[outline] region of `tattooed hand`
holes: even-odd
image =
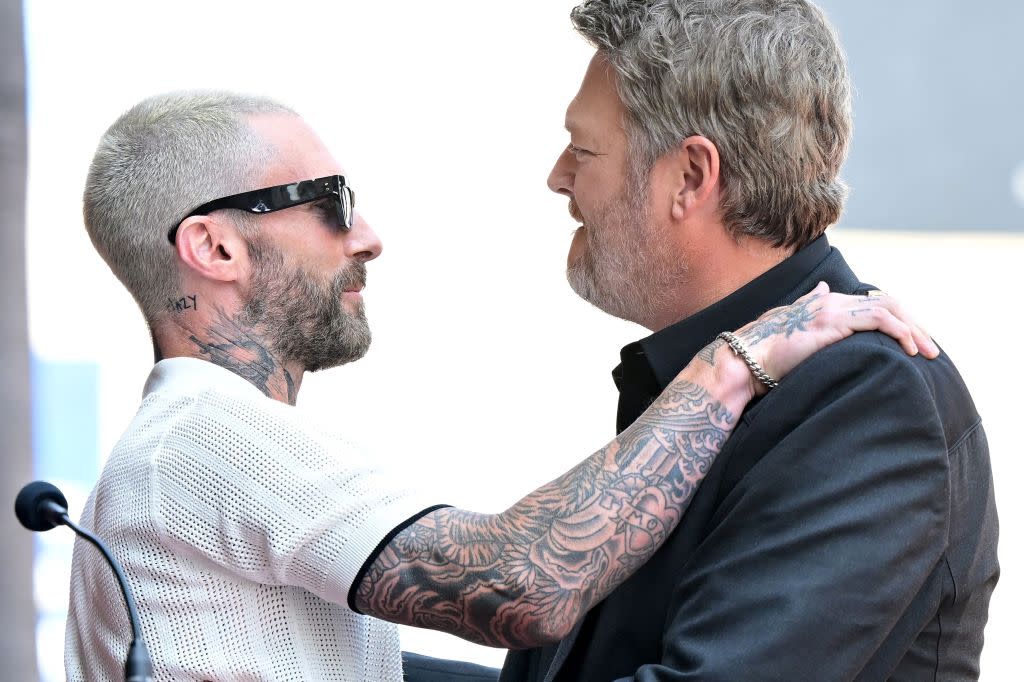
[[[938,357],[939,350],[927,333],[912,320],[895,300],[887,295],[853,296],[829,292],[828,284],[821,282],[814,290],[790,305],[773,309],[735,333],[771,377],[780,378],[813,353],[858,331],[879,330],[896,339],[910,356],[920,352],[928,358]],[[762,393],[767,389],[755,381],[757,393]]]

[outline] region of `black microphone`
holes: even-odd
[[[17,496],[15,503],[15,513],[20,523],[27,529],[40,532],[49,530],[59,525],[66,525],[81,537],[93,545],[102,553],[118,580],[126,605],[132,629],[132,638],[125,665],[125,682],[152,682],[153,669],[149,654],[143,638],[135,605],[128,583],[120,566],[106,547],[97,537],[73,523],[68,515],[66,498],[58,488],[46,481],[35,481],[23,487]]]

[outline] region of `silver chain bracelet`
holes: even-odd
[[[717,338],[725,340],[736,355],[742,358],[749,368],[752,373],[759,381],[770,389],[777,387],[779,383],[767,374],[760,364],[754,359],[746,347],[734,333],[726,331],[719,334]]]

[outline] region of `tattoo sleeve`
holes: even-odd
[[[501,514],[481,514],[455,509],[433,511],[398,534],[377,557],[357,589],[355,602],[361,611],[390,621],[445,631],[481,644],[523,649],[559,640],[570,631],[575,622],[648,559],[670,534],[736,423],[734,415],[702,386],[678,377],[633,425],[602,449],[559,478],[533,492]]]

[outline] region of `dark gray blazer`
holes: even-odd
[[[989,599],[998,576],[996,549],[998,529],[986,438],[970,395],[948,355],[933,361],[908,357],[892,339],[880,333],[862,333],[822,350],[790,373],[773,392],[749,405],[673,535],[652,559],[589,614],[570,637],[557,646],[509,653],[501,682],[556,680],[699,680],[703,682],[763,680],[976,680]],[[620,390],[619,430],[630,424],[670,380],[718,331],[735,329],[774,306],[792,302],[823,279],[836,291],[855,293],[867,290],[824,236],[744,288],[698,314],[626,348],[614,375]]]

